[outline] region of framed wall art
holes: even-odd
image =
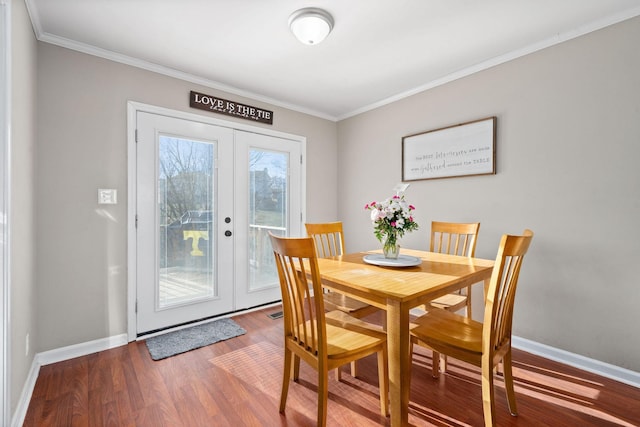
[[[495,152],[496,136],[496,116],[482,119],[402,137],[402,181],[409,181],[478,175],[496,174],[496,156]]]

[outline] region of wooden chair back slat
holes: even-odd
[[[454,223],[433,221],[431,227],[431,232],[430,251],[434,252],[473,257],[475,254],[476,241],[480,223]]]
[[[344,252],[344,239],[342,222],[332,222],[328,223],[309,223],[305,224],[307,235],[314,239],[318,257],[324,258],[334,256],[342,255]]]

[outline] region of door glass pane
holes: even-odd
[[[249,270],[249,291],[277,285],[278,277],[268,232],[281,236],[287,235],[288,201],[288,177],[289,157],[288,153],[270,151],[253,148],[249,152]]]
[[[217,293],[215,283],[215,232],[214,221],[215,203],[214,144],[160,135],[159,142],[158,194],[159,206],[159,233],[160,237],[158,298],[157,307],[161,309],[214,297]]]

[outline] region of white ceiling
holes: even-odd
[[[334,120],[345,118],[389,102],[640,14],[640,0],[319,0],[315,2],[294,0],[26,0],[36,35],[40,40],[174,76],[193,82]],[[289,31],[287,21],[291,12],[308,6],[322,7],[334,16],[335,28],[323,43],[314,46],[302,45]]]

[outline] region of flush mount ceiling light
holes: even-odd
[[[301,42],[308,45],[313,45],[322,42],[332,30],[334,22],[332,16],[324,10],[317,8],[303,8],[293,13],[289,18],[289,26],[292,32],[298,39]]]

